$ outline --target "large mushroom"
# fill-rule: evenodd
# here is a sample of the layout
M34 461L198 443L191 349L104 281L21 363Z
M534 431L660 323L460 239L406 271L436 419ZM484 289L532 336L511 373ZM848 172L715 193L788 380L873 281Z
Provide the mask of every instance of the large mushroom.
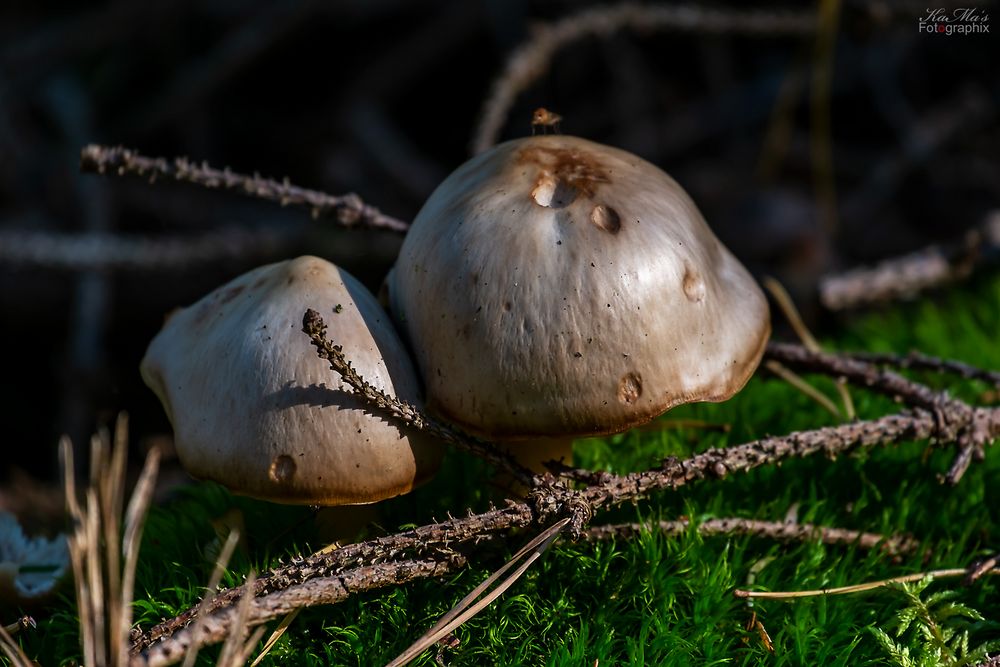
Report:
M569 456L572 437L618 432L646 422L682 402L726 400L743 386L758 364L770 332L768 304L756 282L714 235L684 190L662 170L627 152L571 136L537 136L503 143L463 164L436 189L413 222L388 283L390 307L408 337L425 382L429 408L472 431L509 442L512 452L538 471L545 459Z
M194 477L214 480L239 493L281 503L326 505L365 504L402 494L434 474L442 452L424 436L406 430L374 413L339 380L317 356L300 328L307 307L321 311L330 326L331 335L367 381L387 394L420 405L419 384L408 355L389 318L365 287L343 270L322 259L308 256L257 268L220 287L190 307L173 314L150 345L140 368L144 379L160 399L174 427L176 448L182 464Z

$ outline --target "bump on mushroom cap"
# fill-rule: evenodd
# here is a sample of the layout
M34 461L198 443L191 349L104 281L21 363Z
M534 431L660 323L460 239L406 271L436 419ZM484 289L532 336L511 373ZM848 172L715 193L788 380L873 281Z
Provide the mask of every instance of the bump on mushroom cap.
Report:
M474 431L510 439L617 432L644 422L683 402L725 400L741 388L757 366L770 332L767 300L748 272L716 238L685 191L663 171L630 153L571 136L540 136L505 142L463 164L436 189L416 218L404 242L389 285L391 308L413 347L431 408Z
M345 271L320 258L307 256L250 270L196 302L172 315L150 345L140 368L145 381L160 398L173 425L178 456L190 475L223 483L234 492L283 503L334 505L367 503L402 494L434 473L440 461L440 449L423 435L402 429L382 415L373 414L317 355L300 326L306 308L318 310L329 326L329 335L370 385L419 406L419 383L408 355L388 317L367 289Z

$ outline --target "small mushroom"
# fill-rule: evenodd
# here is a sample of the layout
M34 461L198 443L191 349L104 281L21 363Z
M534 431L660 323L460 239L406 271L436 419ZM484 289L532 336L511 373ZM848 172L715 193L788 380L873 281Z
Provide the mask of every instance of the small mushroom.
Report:
M307 256L254 269L219 288L191 306L174 313L150 345L140 368L144 379L160 399L174 427L176 449L183 466L195 477L218 481L235 492L281 503L332 505L369 503L408 492L435 472L442 452L426 436L401 429L397 424L371 411L317 356L300 326L306 308L318 310L330 326L330 337L341 346L359 373L373 386L410 403L420 404L418 378L388 316L365 287L343 270L322 259Z
M537 136L503 143L463 164L436 189L417 216L405 240L388 285L391 310L410 341L426 385L428 407L474 432L509 441L532 440L546 458L566 450L571 437L619 432L647 421L682 402L726 400L743 386L758 365L770 331L767 299L747 271L716 238L687 194L663 171L630 153L571 136Z

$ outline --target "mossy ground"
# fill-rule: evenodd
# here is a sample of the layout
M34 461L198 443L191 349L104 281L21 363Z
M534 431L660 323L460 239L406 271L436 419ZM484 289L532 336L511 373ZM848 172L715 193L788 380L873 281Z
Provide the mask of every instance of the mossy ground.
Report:
M732 589L746 586L754 570L754 586L772 590L807 589L845 585L941 567L959 567L999 546L997 489L1000 483L1000 455L995 446L953 489L936 481L951 461L951 449L907 443L833 461L817 457L686 487L598 517L594 523L687 517L698 519L727 516L780 520L797 504L799 521L887 533L908 532L921 540L930 557L913 556L896 563L876 553L816 543L779 544L762 538L700 537L693 529L676 539L649 532L633 539L594 544L558 543L502 598L456 632L460 646L443 654L449 664L574 665L690 664L845 665L890 664L869 628L888 627L903 598L891 589L848 596L748 603L733 597ZM275 506L230 495L215 485L203 484L186 489L176 500L153 510L146 529L137 587L136 620L145 627L195 604L208 577L218 538L213 522L226 515L241 518L248 536L224 583L237 586L248 569L265 570L280 558L321 547L308 509ZM392 659L529 537L514 534L506 549L484 552L472 566L452 577L359 596L343 604L304 611L265 660L266 665L376 665ZM835 423L833 417L783 381L760 376L729 403L681 407L661 419L662 428L576 443L577 465L625 472L649 467L667 455L685 455L706 448ZM993 369L1000 368L1000 280L992 279L926 300L854 319L827 341L831 349L905 352L912 349ZM488 470L480 463L452 453L438 478L412 495L384 504L380 525L387 531L472 508L480 511L489 503ZM39 616L39 628L22 639L26 651L46 666L65 664L79 655L72 601L67 597L56 611ZM999 581L988 578L960 593L960 600L996 622L1000 617ZM853 388L852 393L861 417L876 416L895 409L889 400ZM919 373L918 378L976 400L987 386ZM990 621L972 624L972 644L1000 637L1000 625ZM744 629L753 609L770 634L775 652L769 653L756 632ZM732 427L728 432L669 426L675 419L696 419ZM935 582L931 589L960 588L956 580ZM434 664L432 650L416 664ZM200 660L207 665L215 652L207 649ZM814 379L826 391L832 388L828 380Z

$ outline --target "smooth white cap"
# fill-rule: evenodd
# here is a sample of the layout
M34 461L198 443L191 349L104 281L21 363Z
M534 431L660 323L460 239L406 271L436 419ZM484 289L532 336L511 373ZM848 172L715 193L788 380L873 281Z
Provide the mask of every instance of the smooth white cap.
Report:
M768 305L762 292L748 272L716 238L687 194L663 171L630 153L571 136L538 136L503 143L463 164L437 188L414 220L389 281L390 308L410 342L425 382L429 407L472 431L509 439L618 432L647 421L682 402L725 400L741 388L757 366L770 332Z

